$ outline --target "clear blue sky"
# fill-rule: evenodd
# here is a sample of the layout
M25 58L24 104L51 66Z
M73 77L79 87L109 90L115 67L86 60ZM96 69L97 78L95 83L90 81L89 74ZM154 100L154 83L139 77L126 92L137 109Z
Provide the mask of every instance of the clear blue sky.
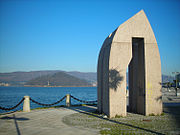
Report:
M121 24L142 9L144 9L154 31L158 44L161 57L162 67L162 74L169 74L173 71L180 71L180 0L149 0L137 1L135 0L131 1L125 0L125 2L111 0L107 1L99 0L91 0L87 1L83 0L61 0L57 1L53 0L0 0L0 72L26 71L41 70L58 70L73 71L96 72L98 55L103 42L107 36Z

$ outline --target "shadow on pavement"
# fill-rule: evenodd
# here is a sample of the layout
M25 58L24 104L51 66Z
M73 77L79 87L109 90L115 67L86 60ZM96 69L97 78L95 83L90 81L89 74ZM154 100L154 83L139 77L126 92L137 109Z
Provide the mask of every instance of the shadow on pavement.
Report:
M6 117L1 117L0 119L7 120L14 119L20 121L30 120L28 118L20 117L21 118L16 118L15 114L13 114L13 117L5 116Z
M25 121L30 119L22 117L18 118L16 117L14 113L12 117L6 116L0 118L0 119L7 120L12 120L10 119L14 120L15 128L16 126L17 135L21 135L21 134L17 121Z

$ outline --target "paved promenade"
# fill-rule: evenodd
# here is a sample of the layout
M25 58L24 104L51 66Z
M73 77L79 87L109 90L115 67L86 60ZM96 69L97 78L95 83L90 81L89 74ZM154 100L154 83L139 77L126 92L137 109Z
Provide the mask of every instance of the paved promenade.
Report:
M71 114L83 111L92 111L96 108L94 107L86 107L81 106L81 107L60 108L46 109L37 110L33 110L30 112L17 112L12 114L4 115L0 116L0 135L75 135L73 134L82 135L93 135L98 134L98 131L94 129L85 129L77 127L72 127L67 125L63 123L63 117L67 116Z

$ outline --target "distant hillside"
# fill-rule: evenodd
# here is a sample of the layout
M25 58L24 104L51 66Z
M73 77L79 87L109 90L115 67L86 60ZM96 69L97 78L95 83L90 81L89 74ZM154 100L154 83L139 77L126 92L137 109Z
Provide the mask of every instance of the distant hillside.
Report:
M162 75L162 83L169 82L173 82L174 78L174 77L166 75ZM128 73L126 73L126 77L127 75L126 80L128 84L129 79L128 81Z
M171 76L166 75L162 75L162 82L174 82L172 81L176 78Z
M72 72L65 72L68 74L78 78L86 80L91 83L93 83L97 81L97 73L95 72L80 72L74 71Z
M35 78L46 75L51 75L60 71L56 70L52 70L54 71L38 71L24 72L20 72L4 73L0 73L0 83L8 83L13 86L22 85L28 81Z
M45 75L31 80L25 83L25 85L36 86L89 86L92 85L85 80L80 79L76 77L66 74L68 73L63 72L59 72L57 73L56 73L52 75Z
M24 72L20 72L4 73L0 73L0 85L4 83L8 83L11 86L22 86L27 82L33 79L46 75L52 75L56 73L61 72L61 71L62 70L48 70L46 71L38 71ZM78 71L68 72L62 71L68 74L69 75L76 77L76 78L85 80L90 83L92 84L96 84L97 80L97 73L95 72L76 72ZM174 77L165 75L162 75L162 82L166 82L168 81L173 82ZM127 83L128 81L128 76L127 78Z

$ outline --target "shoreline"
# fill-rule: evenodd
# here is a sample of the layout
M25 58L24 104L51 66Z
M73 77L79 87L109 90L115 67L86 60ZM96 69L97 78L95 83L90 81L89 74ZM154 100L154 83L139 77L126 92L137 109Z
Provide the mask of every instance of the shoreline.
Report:
M98 87L96 86L0 86L1 87L40 87L44 88L49 87Z

